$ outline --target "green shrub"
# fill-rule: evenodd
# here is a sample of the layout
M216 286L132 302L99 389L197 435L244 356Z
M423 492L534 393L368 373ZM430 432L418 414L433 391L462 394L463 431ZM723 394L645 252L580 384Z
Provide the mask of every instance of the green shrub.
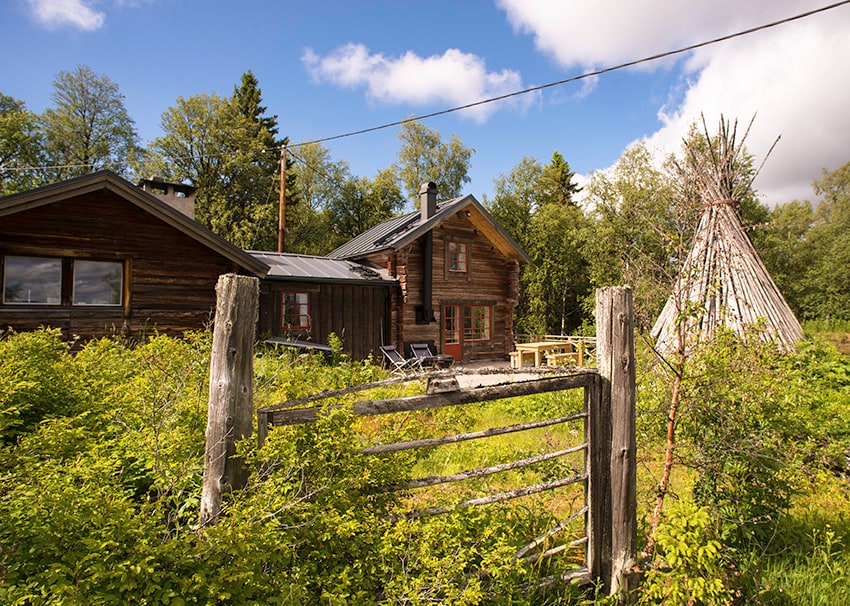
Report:
M707 508L699 508L687 502L679 502L665 512L665 520L658 526L656 551L659 559L647 573L640 589L639 604L694 605L718 605L731 603L732 593L723 583L725 565L721 543L714 537L712 520Z

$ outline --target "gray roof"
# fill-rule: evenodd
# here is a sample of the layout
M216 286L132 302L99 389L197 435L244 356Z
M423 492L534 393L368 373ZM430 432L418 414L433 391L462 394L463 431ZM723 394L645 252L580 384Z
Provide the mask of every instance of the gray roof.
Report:
M396 280L390 277L385 269L367 266L363 264L351 261L317 256L258 251L247 251L251 256L270 267L265 279L270 280L353 284L388 285L394 284Z
M5 216L83 195L96 191L108 190L163 221L197 241L259 277L263 277L268 269L267 265L249 255L223 238L215 234L203 225L184 215L155 196L139 188L111 171L101 171L12 195L0 199L0 217Z
M472 206L479 212L475 213L486 222L495 236L502 239L506 246L514 251L517 259L522 262L528 262L529 258L525 252L471 194L438 203L435 214L423 223L419 210L386 221L370 229L334 250L326 256L335 259L354 259L361 258L380 251L398 249L414 241L460 211Z

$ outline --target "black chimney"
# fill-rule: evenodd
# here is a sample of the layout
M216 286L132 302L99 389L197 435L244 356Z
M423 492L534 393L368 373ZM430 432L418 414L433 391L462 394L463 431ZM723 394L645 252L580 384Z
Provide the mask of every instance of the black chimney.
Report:
M433 310L432 303L433 257L433 231L429 230L422 238L423 270L422 305L416 308L416 323L421 324L427 324L436 320ZM436 207L437 189L434 181L421 184L420 191L420 209L421 223L424 223L436 214Z

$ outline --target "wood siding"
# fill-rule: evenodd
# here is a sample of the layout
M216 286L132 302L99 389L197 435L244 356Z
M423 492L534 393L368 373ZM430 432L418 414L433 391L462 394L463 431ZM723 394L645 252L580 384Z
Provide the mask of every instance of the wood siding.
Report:
M442 313L444 304L491 306L491 337L489 341L465 342L463 346L463 362L507 359L513 347L513 309L518 302L519 282L519 265L515 260L507 258L462 214L448 219L433 231L432 305L436 321L425 324L416 324L416 307L422 304L422 293L424 264L422 242L418 241L398 251L390 258L384 253L369 259L394 270L399 279L400 291L393 305L392 342L401 349L405 343L433 341L442 354ZM449 240L468 243L468 272L464 274L449 273L446 268L446 253Z
M334 333L342 339L344 351L356 359L364 359L371 355L378 361L383 359L379 349L389 330L387 315L389 305L390 287L361 284L337 284L266 280L261 287L259 323L259 336L263 338L270 336L287 336L327 345L329 334ZM310 293L310 331L291 330L281 329L281 294L285 291Z
M211 323L216 300L215 285L219 275L238 270L233 262L110 191L101 191L6 216L0 223L0 255L42 256L69 259L88 259L124 262L124 301L121 307L95 307L8 305L0 304L0 329L11 327L19 331L48 326L61 328L66 337L77 335L85 339L118 333L137 338L156 331L177 336L187 330L202 329Z

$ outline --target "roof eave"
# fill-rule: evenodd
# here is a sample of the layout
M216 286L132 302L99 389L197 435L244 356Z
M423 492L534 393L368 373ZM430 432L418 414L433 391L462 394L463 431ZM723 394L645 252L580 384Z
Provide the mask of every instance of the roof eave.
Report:
M134 186L124 179L109 171L100 172L13 195L0 202L0 217L10 215L104 189L119 194L125 199L179 230L259 277L264 277L270 269L268 265L257 260L200 224L172 208L152 195Z

